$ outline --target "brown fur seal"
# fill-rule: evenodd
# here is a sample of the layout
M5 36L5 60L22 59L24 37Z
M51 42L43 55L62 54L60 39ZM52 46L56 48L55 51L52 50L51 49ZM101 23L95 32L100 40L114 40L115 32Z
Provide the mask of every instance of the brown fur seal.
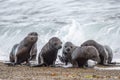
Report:
M70 56L75 49L78 47L76 46L71 42L66 42L63 47L62 56L58 55L60 56L58 56L61 62L65 63L66 66L70 61L71 56Z
M56 37L52 37L45 45L41 50L38 56L38 65L32 65L32 67L35 67L44 66L42 65L47 66L55 66L55 62L57 57L58 50L62 48L62 43L60 39Z
M71 55L71 62L73 65L73 67L84 67L86 64L88 60L92 60L97 62L98 64L100 61L100 59L99 54L96 48L92 46L82 46L84 47L79 47L75 49Z
M85 41L82 45L81 43L81 46L93 46L98 50L100 57L101 61L100 64L107 65L108 63L108 54L106 52L104 47L100 44L93 40L89 40Z
M10 62L14 64L12 65L20 64L26 61L26 63L29 63L29 60L31 56L30 52L33 46L37 41L38 40L38 36L31 35L27 35L19 44L15 44L13 47L11 52L10 53L10 57L9 55L10 59Z

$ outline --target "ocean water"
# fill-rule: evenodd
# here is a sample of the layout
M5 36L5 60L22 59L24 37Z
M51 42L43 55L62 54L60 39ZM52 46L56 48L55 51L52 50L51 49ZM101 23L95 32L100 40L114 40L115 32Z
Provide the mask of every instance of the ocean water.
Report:
M44 45L51 37L56 36L60 38L62 40L63 44L67 41L71 41L72 42L76 45L78 46L83 42L90 39L93 39L100 43L104 45L108 45L112 48L114 55L114 59L119 59L120 55L120 1L118 0L0 0L0 60L6 60L10 59L8 57L10 52L13 45L20 42L29 32L34 32L32 31L38 32L39 36L38 45L38 53ZM59 54L61 54L61 50L60 49Z

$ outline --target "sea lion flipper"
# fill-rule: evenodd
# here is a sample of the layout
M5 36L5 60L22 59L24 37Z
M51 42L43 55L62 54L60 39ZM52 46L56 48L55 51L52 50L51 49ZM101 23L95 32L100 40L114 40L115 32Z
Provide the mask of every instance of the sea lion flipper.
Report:
M35 64L29 65L32 67L39 67L48 66L44 63L40 63L42 64Z
M64 63L64 60L62 56L58 55L60 61Z
M15 66L15 63L9 62L4 62L5 65L11 66Z

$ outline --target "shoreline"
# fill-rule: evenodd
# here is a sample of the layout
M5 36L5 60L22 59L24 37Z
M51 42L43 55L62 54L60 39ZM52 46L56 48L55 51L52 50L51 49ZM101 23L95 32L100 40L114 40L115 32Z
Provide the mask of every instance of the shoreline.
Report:
M32 67L21 65L23 66L18 65L14 67L12 66L8 66L0 62L0 80L102 80L100 79L105 80L120 80L120 70L99 70L91 69L75 68L64 68L56 67L58 68L50 67Z

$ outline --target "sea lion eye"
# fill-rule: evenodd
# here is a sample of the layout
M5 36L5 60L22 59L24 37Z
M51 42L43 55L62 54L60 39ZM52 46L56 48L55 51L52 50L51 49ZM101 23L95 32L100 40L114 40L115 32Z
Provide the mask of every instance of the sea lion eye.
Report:
M31 38L31 40L34 40L34 38Z
M73 48L72 45L71 48Z
M67 46L64 47L67 48Z

